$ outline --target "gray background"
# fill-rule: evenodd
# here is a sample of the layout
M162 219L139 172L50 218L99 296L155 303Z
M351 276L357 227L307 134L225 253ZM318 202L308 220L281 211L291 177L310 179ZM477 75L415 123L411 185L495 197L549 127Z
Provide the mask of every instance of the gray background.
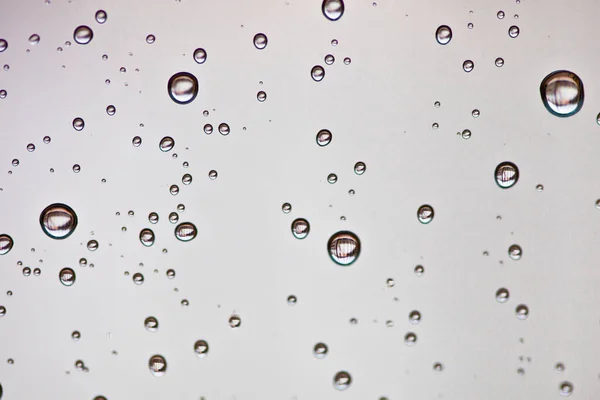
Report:
M16 246L0 259L0 302L8 311L0 320L0 382L6 399L91 399L100 394L112 399L369 399L560 399L559 383L570 380L575 388L571 398L592 399L600 397L599 232L600 211L593 206L598 197L600 128L597 124L600 56L596 41L600 3L593 1L383 1L347 0L345 15L335 23L324 18L319 0L123 1L3 0L0 6L0 36L10 43L0 60L11 68L0 72L0 87L9 93L0 103L0 232L12 235ZM560 68L576 72L585 85L585 104L577 115L562 119L549 114L541 102L538 85L547 74ZM72 237L58 242L44 235L38 221L40 211L53 202L64 202L76 210L80 223ZM333 264L325 248L330 235L343 228L357 233L363 244L359 260L347 269ZM195 74L201 86L197 98L188 105L177 105L167 96L166 83L179 70ZM167 216L182 202L186 207L179 220L195 222L199 235L190 243L177 242ZM507 160L517 163L522 177L514 188L501 191L492 178L497 163ZM146 365L153 354L164 354L169 365L165 377L155 378ZM307 218L312 228L306 240L294 239L289 226L296 217ZM84 47L73 42L73 30L84 23L94 30L94 39ZM340 370L350 371L354 381L347 391L334 390L332 378ZM436 216L430 225L419 224L415 213L421 204L432 204ZM453 27L451 44L440 47L433 35L440 24ZM78 281L70 288L60 284L57 273L67 265L75 269ZM151 226L158 240L148 249L137 240L140 229ZM211 350L205 359L195 357L192 346L197 339L207 339ZM320 149L314 135L324 127L334 133L331 145ZM177 141L171 153L161 153L157 143L167 134ZM311 354L315 342L328 344L329 355L320 361ZM258 31L268 35L268 47L260 52L251 42ZM159 318L159 332L146 332L142 322L149 315ZM510 260L506 250L516 242L524 248L521 261ZM317 84L309 76L316 64L325 65L326 77ZM207 50L207 63L198 66L191 56L198 46ZM511 290L508 303L496 303L495 291L502 286ZM517 320L514 309L520 303L529 305L529 319ZM235 312L243 319L241 329L230 329L227 318ZM402 339L409 330L418 334L418 344L408 348ZM368 166L363 176L353 174L353 164L360 159ZM97 9L105 9L109 19L101 26L93 18ZM85 119L85 129L79 133L70 126L75 116ZM411 326L407 315L417 308L423 322ZM229 124L232 133L222 137L216 129L221 121ZM22 267L41 268L41 276L23 276ZM520 26L520 37L511 40L507 31L512 24ZM144 273L145 283L137 287L130 278L136 272ZM151 211L159 212L160 222L153 227L146 218ZM461 70L466 58L476 63L472 73ZM202 131L204 123L212 123L216 131L208 137ZM183 173L194 175L191 186L180 184ZM101 244L95 253L85 247L91 238ZM83 360L90 372L75 371L77 359ZM473 132L468 141L455 134L465 128ZM336 63L326 67L322 58L331 52ZM422 278L412 273L416 264L426 267ZM36 32L42 39L32 47L27 38ZM332 171L340 178L333 186L325 180ZM181 186L177 197L168 193L171 183ZM290 215L280 211L284 201L293 204ZM110 103L118 109L112 118L104 110ZM290 293L299 297L296 306L286 304ZM255 96L261 89L269 96L263 104ZM144 140L137 149L130 142L137 134ZM557 361L566 364L563 374L553 370ZM83 335L78 343L69 336L74 329ZM431 366L439 360L445 369L439 374ZM493 64L497 56L506 59L502 69ZM176 279L166 279L168 268L176 269ZM218 170L218 180L208 179L210 169ZM154 45L145 42L148 33L157 36ZM71 171L74 163L82 165L79 175ZM87 257L88 267L79 267L79 258Z

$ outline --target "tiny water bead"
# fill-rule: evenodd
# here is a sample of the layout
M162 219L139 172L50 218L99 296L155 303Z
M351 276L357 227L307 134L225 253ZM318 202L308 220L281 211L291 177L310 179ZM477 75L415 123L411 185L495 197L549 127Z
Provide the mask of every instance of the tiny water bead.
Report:
M519 178L519 169L515 164L511 162L506 161L499 164L496 168L494 174L495 180L498 186L503 189L507 189L513 187L517 182Z
M209 347L208 343L204 340L199 340L194 343L194 351L195 355L199 358L203 358L207 356L209 351Z
M84 120L80 117L78 117L74 119L72 123L73 128L77 131L79 131L83 130L85 125Z
M78 223L78 219L74 210L70 207L64 204L58 203L54 203L45 208L41 213L39 219L42 229L46 235L53 239L65 239L73 233Z
M182 182L184 185L188 185L192 183L192 176L189 174L184 174L182 178Z
M137 285L139 285L143 284L144 280L144 278L143 274L139 273L135 273L132 277L133 282Z
M556 372L560 373L564 372L565 368L565 365L563 363L559 362L557 363L556 363L554 368Z
M202 64L206 62L207 58L207 54L204 48L198 48L194 51L193 55L194 61L199 64Z
M40 36L37 34L32 34L29 38L28 40L31 45L35 45L35 44L39 43L40 39Z
M463 62L463 70L468 73L470 73L474 68L474 64L472 60L467 60Z
M26 149L30 152L33 152L35 149L35 145L31 143L29 143L26 148L28 148Z
M310 229L310 227L309 223L306 219L302 218L296 218L292 223L291 228L293 236L297 238L298 239L303 239L307 237L309 233Z
M204 133L208 135L212 134L213 130L213 126L210 124L205 124L203 128Z
M290 203L283 203L282 206L282 212L286 214L287 214L292 211L292 207Z
M336 183L338 178L336 174L332 173L328 175L327 179L328 183L333 184L335 184Z
M176 274L175 270L171 269L170 269L168 270L167 270L166 274L169 279L171 279L175 278Z
M320 342L314 345L313 352L314 356L318 359L322 359L326 357L328 353L328 346L324 343Z
M316 140L317 144L321 147L324 147L330 144L332 139L332 134L329 130L325 129L323 129L318 132L316 136Z
M560 395L565 397L570 396L573 392L574 388L572 383L567 381L565 381L559 384L559 391Z
M354 165L354 172L358 175L363 175L366 170L366 165L364 162L360 161Z
M259 102L263 102L265 101L267 97L266 92L262 91L259 91L257 94L257 99Z
M116 107L113 105L109 105L108 107L107 105L106 111L107 115L112 116L116 113Z
M434 216L434 210L432 206L426 204L421 206L420 206L417 212L417 216L419 221L423 224L427 224L431 222L433 220Z
M156 39L155 35L151 34L150 34L146 36L146 41L148 44L152 44L154 43Z
M14 244L12 237L7 234L0 234L0 255L5 255L10 252Z
M171 194L172 195L174 196L178 194L179 192L179 187L176 185L171 185L169 190Z
M528 318L529 310L527 306L523 304L519 304L515 309L515 312L518 319L522 320L526 320Z
M218 127L219 133L224 136L228 135L230 132L230 128L228 124L226 123L220 123Z
M505 15L505 14L501 9L499 12L498 10L497 17L499 19L503 19Z
M331 54L327 54L324 59L324 62L328 65L332 65L335 61L335 57Z
M231 316L230 317L228 321L229 325L232 329L236 329L240 327L241 325L241 318L237 315L235 314Z
M296 304L297 302L297 297L294 295L290 295L289 297L288 295L287 301L288 305L292 306Z
M149 247L153 245L155 241L155 237L154 233L151 229L145 228L140 231L139 237L140 241L144 246Z
M350 65L351 63L351 58L347 57L343 59L343 61L345 65Z
M349 231L339 231L331 236L327 244L327 250L330 257L336 264L343 266L348 266L354 263L359 257L361 250L361 242L357 235Z
M322 81L325 75L325 71L323 67L319 65L315 65L311 70L311 76L314 81L318 82Z
M173 101L178 104L189 104L194 100L198 92L198 82L196 77L190 73L186 72L178 72L171 77L168 82L167 85L168 94Z
M142 144L142 140L141 137L137 136L136 136L132 139L132 143L134 147L138 147Z
M254 36L253 41L254 45L256 49L261 50L265 49L266 48L268 43L268 39L266 35L263 33L258 33Z
M64 268L60 271L59 275L59 279L61 283L65 286L71 286L75 283L76 277L76 275L73 269L69 268Z
M473 23L468 23L467 26L468 29L473 29L474 25Z
M508 252L510 258L514 260L520 260L522 256L523 252L521 247L518 244L514 244L509 247Z
M466 140L470 138L471 136L471 131L468 129L464 129L461 134L462 138Z
M51 137L49 136L44 136L43 141L45 144L49 144L51 141Z
M173 224L177 223L179 219L179 215L175 212L171 212L168 218L170 223L171 222Z
M433 364L433 370L436 372L442 372L444 367L442 363L437 362Z
M499 57L495 59L495 63L496 67L500 67L499 68L503 66L504 64L504 59L500 57Z
M542 101L547 110L552 114L559 117L568 117L577 113L583 105L584 99L584 89L582 81L577 75L572 72L564 70L560 70L551 73L543 79L540 86L540 90Z
M480 115L480 111L478 109L474 109L471 114L473 118L478 118Z
M495 296L496 300L500 303L504 303L508 301L510 296L509 291L505 288L501 288L497 290Z
M77 341L81 338L81 333L78 331L76 330L72 332L71 335L72 340Z
M154 224L158 223L159 219L159 217L157 213L156 212L152 212L148 215L148 219L150 223Z
M419 324L421 320L421 314L419 311L415 310L413 311L411 311L409 315L409 322L412 324Z
M156 377L160 377L164 376L167 370L167 362L165 358L161 355L154 355L150 357L148 365L150 372Z
M452 37L452 31L450 27L446 25L442 25L437 28L435 36L438 43L442 45L446 45L451 41Z
M417 342L417 338L416 334L412 332L409 332L405 335L404 340L405 344L408 346L414 346L416 343Z
M175 142L173 138L169 136L165 136L167 137L163 137L159 143L159 149L164 152L168 152L174 148Z
M211 180L213 180L217 179L218 175L217 171L215 170L211 170L208 175Z
M81 45L85 45L89 43L93 38L93 33L92 29L87 26L83 25L77 27L74 32L73 34L73 38L75 42Z
M350 374L348 372L344 371L340 371L335 374L333 382L336 389L342 391L347 389L351 386L352 382L352 378Z
M97 241L95 240L90 240L89 242L88 240L87 246L88 250L92 251L96 251L98 249L99 245Z
M23 275L27 277L28 276L31 274L31 269L28 267L24 267L22 271Z
M345 10L345 6L343 0L323 0L322 5L322 13L328 20L332 21L336 21L340 19L343 15Z
M178 225L175 229L175 235L177 239L181 241L186 242L193 240L197 235L197 228L193 223L189 222L183 222Z
M107 15L106 11L102 10L98 10L95 14L95 18L98 24L103 24L105 23L107 19Z
M515 38L519 36L520 30L518 26L514 26L514 25L510 27L508 33L511 38Z
M394 287L395 286L395 282L394 279L390 278L389 277L386 281L386 285L390 288Z
M155 332L158 330L159 324L158 319L152 316L148 316L144 321L144 326L147 331L151 332Z

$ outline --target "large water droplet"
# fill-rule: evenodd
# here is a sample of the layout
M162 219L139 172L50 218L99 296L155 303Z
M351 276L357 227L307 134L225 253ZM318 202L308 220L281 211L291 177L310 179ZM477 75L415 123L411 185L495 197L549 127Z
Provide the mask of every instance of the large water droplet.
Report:
M139 237L140 241L144 246L149 247L153 245L155 241L155 237L154 233L151 229L145 228L140 231L140 233Z
M186 72L180 72L173 75L169 80L167 86L168 92L171 99L178 104L188 104L194 100L198 92L198 82L195 76Z
M450 27L446 25L442 25L437 28L436 33L436 39L439 44L444 45L448 44L451 41L452 37L452 31Z
M336 373L334 377L334 387L338 390L342 391L347 389L351 386L352 382L352 378L350 374L348 372L344 371L339 371L341 372Z
M208 343L204 340L199 340L194 343L194 352L198 358L205 358L208 353L209 349Z
M95 18L98 24L103 24L106 22L107 18L107 13L103 10L98 10L95 14Z
M138 272L139 273L135 273L132 277L133 282L137 285L140 285L144 283L144 278L143 274Z
M88 26L82 25L75 29L73 36L75 42L81 45L85 45L89 43L93 38L93 31Z
M172 150L175 144L175 142L173 138L168 136L162 138L159 144L159 147L161 151L166 152Z
M328 241L327 248L329 255L334 262L343 266L348 266L355 262L359 256L361 251L361 243L358 237L353 233L349 231L341 231L332 235Z
M496 168L494 174L496 182L498 186L504 189L510 188L516 184L519 178L519 172L518 168L515 164L511 162L506 161L499 164Z
M268 39L266 35L263 33L258 33L254 36L253 41L254 45L257 49L262 50L266 47L268 43Z
M582 107L584 100L584 92L583 83L577 75L569 71L562 70L553 72L544 78L540 86L540 91L543 103L547 110L554 115L561 117L567 117L576 114Z
M28 40L31 45L35 45L35 44L39 43L40 39L40 36L37 34L32 34L29 38Z
M207 55L206 51L202 48L198 48L194 51L193 56L194 60L199 64L203 64L206 60L207 59Z
M62 284L66 286L71 286L75 283L76 277L76 275L73 269L69 268L64 268L60 271L59 275L59 279Z
M325 75L325 71L322 66L318 65L317 65L312 68L311 72L311 76L314 81L319 82L323 79Z
M316 358L321 359L326 357L328 353L328 346L324 343L321 342L316 344L315 345L313 349L313 353Z
M307 237L309 233L310 229L310 227L309 223L306 219L302 218L298 218L292 222L291 229L294 236L298 239L303 239Z
M331 143L332 138L332 134L329 130L325 129L321 129L317 134L316 137L316 141L318 145L322 147L326 146Z
M149 360L149 369L152 374L157 377L161 377L164 376L167 370L167 362L165 358L161 355L153 355Z
M332 21L336 21L340 19L344 13L345 7L343 0L323 0L322 5L322 11L324 16L328 19Z
M183 222L178 225L175 229L175 234L176 238L180 240L185 242L193 240L197 234L197 228L193 223L189 222Z
M7 234L0 234L0 255L4 255L8 253L12 248L14 244L12 237Z
M43 230L50 238L57 239L64 239L71 235L77 226L78 222L77 216L73 209L64 204L56 203L45 208L40 215L40 224Z

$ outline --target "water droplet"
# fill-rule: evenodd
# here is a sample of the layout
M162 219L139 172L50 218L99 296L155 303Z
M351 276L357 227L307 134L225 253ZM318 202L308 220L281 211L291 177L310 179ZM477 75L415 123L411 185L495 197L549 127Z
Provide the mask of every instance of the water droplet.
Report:
M310 227L309 223L306 219L302 218L298 218L292 222L291 229L294 236L298 239L303 239L307 237L309 233L310 229Z
M95 18L98 24L103 24L106 22L107 18L107 13L103 10L98 10L95 14Z
M518 319L523 320L527 319L528 318L529 310L527 306L523 304L519 304L515 309L516 315Z
M543 103L547 110L554 115L561 117L567 117L575 114L581 109L584 99L584 92L583 83L577 75L569 71L562 70L553 72L544 78L540 86L540 91Z
M150 332L155 332L157 331L159 327L159 323L157 319L157 318L150 316L145 319L144 324L145 329Z
M419 221L423 224L427 224L429 223L433 220L434 216L434 208L429 205L424 205L420 206L417 212L417 216Z
M36 276L39 276L41 274L41 270L40 268L36 268L33 270L33 274Z
M567 381L563 381L559 386L559 391L560 395L566 397L571 395L574 389L572 383Z
M106 107L106 112L109 116L113 116L116 112L116 107L114 105L110 105Z
M266 48L268 43L268 39L266 35L263 33L258 33L254 36L253 41L254 45L257 49L262 50Z
M259 91L257 94L257 99L259 102L263 102L265 101L267 97L266 92L262 91Z
M151 212L148 217L149 222L153 224L155 224L159 221L159 217L157 213L155 212Z
M167 370L167 362L165 358L161 355L153 355L149 360L149 369L152 374L157 377L161 377L164 376Z
M217 171L215 170L211 170L208 175L211 180L213 180L217 179L218 175Z
M87 247L89 251L95 251L97 250L99 245L97 241L95 240L91 240L87 242Z
M195 355L199 358L203 358L207 356L209 349L208 343L204 340L199 340L194 343L194 351Z
M229 326L234 329L239 328L241 325L241 319L238 315L234 314L235 315L230 316L229 321Z
M75 173L79 173L81 169L80 165L78 164L74 164L72 168L73 172Z
M361 243L358 237L353 233L349 231L341 231L332 235L328 241L327 248L330 258L336 263L342 266L348 266L354 263L360 255L361 249Z
M348 372L344 371L339 371L341 372L336 373L334 377L333 383L335 388L338 390L342 391L347 389L351 386L352 382L352 378L350 374Z
M139 273L135 273L132 277L133 282L137 285L139 285L143 284L144 280L144 278L143 274Z
M336 21L340 19L344 13L345 7L343 0L323 0L322 5L322 12L325 17L331 21Z
M45 208L40 215L39 221L43 231L52 239L64 239L71 235L77 226L78 221L77 216L73 209L64 204L56 203Z
M496 168L494 174L496 182L498 186L504 189L510 188L516 184L519 178L519 172L518 168L514 163L505 161L499 164Z
M6 98L7 94L7 91L3 89L1 90L0 91L0 98L2 99Z
M50 136L44 136L43 141L45 144L49 144L51 141L51 140Z
M182 178L182 182L183 184L188 185L192 182L192 176L189 174L184 174Z
M78 341L81 337L81 333L78 331L76 330L72 332L71 337L74 341Z
M188 307L189 305L189 301L186 299L182 299L181 302L182 307Z
M409 315L409 322L413 324L417 324L420 323L421 319L421 315L419 311L415 310L413 311L411 311Z
M509 246L509 248L508 253L510 258L514 260L520 260L522 256L522 250L520 246L516 244Z
M194 51L193 56L193 57L196 63L201 64L205 63L207 59L207 54L204 48L198 48Z
M22 271L23 275L27 277L28 275L29 277L31 273L31 269L28 267L24 267Z
M394 279L390 278L389 277L386 281L387 286L390 288L395 286L395 282Z
M540 192L544 190L544 186L542 184L538 184L537 186L536 184L536 191Z
M134 147L139 147L141 145L142 141L141 137L137 136L136 136L132 139L132 143Z
M433 364L433 370L436 372L442 372L443 370L443 364L438 362L437 362Z
M331 45L333 46L337 46L338 44L338 40L336 39L332 39L331 41Z
M473 23L468 23L467 27L469 28L467 29L473 29L474 26Z
M176 270L171 269L167 270L166 274L169 279L173 279L176 275L175 271Z
M168 152L174 148L175 142L173 138L168 136L162 138L159 144L159 146L160 150L164 152Z
M439 124L437 123L433 123L432 125L432 129L434 129L434 130L439 128Z
M474 118L478 118L480 115L480 111L478 109L474 109L472 112L472 117Z
M0 306L0 317L2 317L6 315L6 310L5 306Z
M327 179L328 183L333 184L337 182L337 175L333 173L332 173L328 175Z
M224 136L228 135L230 132L230 128L228 124L226 123L221 123L218 128L219 132Z
M282 209L283 213L287 214L291 211L292 207L290 203L283 203L282 205Z
M155 237L154 233L151 229L145 228L146 229L142 229L140 233L139 238L141 242L144 246L148 247L153 245L155 241Z
M76 28L73 35L75 42L81 45L85 45L89 43L93 38L93 31L87 26L83 25Z
M313 352L314 356L318 359L322 359L326 357L328 353L328 346L324 343L321 342L314 345Z
M209 135L212 134L213 130L213 126L210 124L205 124L203 128L205 134Z
M471 136L471 131L467 129L465 129L461 134L462 138L466 140L470 138Z
M497 57L495 61L495 65L498 67L502 67L504 64L504 59L500 57Z
M79 117L78 117L74 119L72 123L73 128L77 131L80 131L84 129L85 124L83 119Z
M35 45L35 44L39 43L40 39L40 36L37 34L32 34L29 38L28 40L31 45Z
M436 39L439 44L444 45L448 44L451 40L452 38L452 31L450 27L445 25L442 25L437 28L436 33Z
M178 225L175 229L175 234L176 238L183 242L187 242L192 240L196 237L197 233L197 228L193 223L189 222L183 222Z
M64 268L60 271L59 275L59 279L62 284L66 286L71 286L75 283L76 277L76 275L73 269L69 268Z
M499 19L503 19L505 15L505 13L504 12L500 10L499 12L498 10L497 17Z
M180 72L173 75L168 81L167 88L170 97L176 104L188 104L194 100L198 92L198 82L195 76L186 72Z
M335 57L331 54L327 54L324 59L324 62L328 65L332 65L334 63L335 59Z
M12 248L14 244L12 237L7 234L0 234L0 255L4 255L8 253Z
M287 301L288 305L295 305L297 302L297 297L294 295L290 295L289 297L288 295Z
M554 369L555 367L556 372L560 373L564 372L565 368L565 365L563 363L559 362L557 364L556 362Z
M311 70L311 76L314 81L319 82L323 79L325 75L325 71L322 66L319 65L315 65Z
M465 60L463 64L463 70L468 73L469 73L474 69L474 65L473 61L469 60Z
M316 141L318 145L322 147L326 146L331 143L332 138L332 134L329 130L323 129L317 133L316 137Z
M153 44L154 43L156 39L154 35L152 34L148 34L146 38L146 42L149 44Z
M343 59L343 61L345 65L350 65L351 63L351 58L347 57Z
M417 341L417 337L415 333L411 332L409 332L405 335L404 340L404 341L407 346L411 346L415 345Z
M86 258L80 258L79 263L80 266L83 267L87 266L87 262L88 263Z
M366 165L364 162L360 161L354 165L354 172L358 175L363 175L366 170Z
M501 288L499 289L498 289L495 295L496 296L496 300L500 303L504 303L509 300L510 295L508 290L505 288Z
M0 39L0 53L4 52L8 47L8 44L6 40L4 39Z
M85 367L85 365L83 361L82 360L78 360L74 363L75 369L79 371L83 371Z
M519 27L514 25L510 27L508 33L511 38L515 38L519 35L520 31Z
M171 194L172 195L174 196L178 194L179 192L179 187L176 185L171 185L169 190Z

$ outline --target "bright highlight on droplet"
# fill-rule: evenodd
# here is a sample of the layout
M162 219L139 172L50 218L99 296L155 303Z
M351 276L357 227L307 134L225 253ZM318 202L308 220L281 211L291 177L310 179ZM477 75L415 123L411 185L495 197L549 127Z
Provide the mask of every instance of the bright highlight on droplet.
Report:
M577 113L583 105L584 99L584 88L581 79L575 74L569 71L562 70L551 73L544 78L540 86L540 91L543 103L547 110L554 115L561 117L568 117Z

